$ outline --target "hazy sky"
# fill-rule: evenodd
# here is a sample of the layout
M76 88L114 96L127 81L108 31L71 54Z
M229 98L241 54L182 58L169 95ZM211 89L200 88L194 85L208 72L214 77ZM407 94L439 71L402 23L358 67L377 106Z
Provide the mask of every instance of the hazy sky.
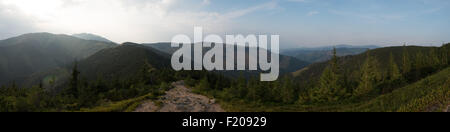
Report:
M169 41L176 34L193 34L194 26L203 26L205 34L212 33L221 35L228 34L280 34L281 47L299 47L343 44L364 45L372 44L381 45L399 45L404 42L420 45L439 45L445 42L450 42L450 0L0 0L0 39L11 37L30 32L47 32L60 34L91 33L100 35L119 43L127 41L142 43Z

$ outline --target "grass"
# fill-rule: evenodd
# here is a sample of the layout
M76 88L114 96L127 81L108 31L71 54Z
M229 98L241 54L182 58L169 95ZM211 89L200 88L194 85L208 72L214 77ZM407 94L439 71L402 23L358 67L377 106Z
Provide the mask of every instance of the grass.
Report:
M225 110L232 112L311 112L309 111L318 112L410 112L441 111L447 107L450 103L450 68L447 69L407 86L397 89L391 93L379 96L371 100L358 103L353 103L329 105L304 105L300 104L286 105L269 104L249 103L244 101L238 100L228 102L224 101L220 101L220 103Z
M121 101L112 103L106 105L100 106L93 108L85 108L80 110L79 112L133 112L143 101L148 100L156 100L158 97L158 95L153 94L155 93L151 93L140 97L135 98Z

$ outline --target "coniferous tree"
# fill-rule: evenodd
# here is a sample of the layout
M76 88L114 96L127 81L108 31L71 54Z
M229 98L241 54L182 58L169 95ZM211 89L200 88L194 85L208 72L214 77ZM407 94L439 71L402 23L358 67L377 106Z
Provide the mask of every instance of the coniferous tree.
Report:
M155 69L152 67L148 61L149 60L144 60L144 65L142 66L141 73L140 72L141 76L140 79L146 84L155 84L154 79L152 76L153 73ZM168 76L166 75L160 75L163 76Z
M361 70L361 78L359 84L359 85L353 92L354 96L358 97L362 97L366 96L375 90L378 79L380 75L379 76L379 72L377 68L378 67L378 63L375 57L371 56L370 51L368 51L366 60Z
M257 78L251 78L247 83L247 87L248 91L247 93L247 97L250 101L255 102L259 101L258 98L259 100L258 93L258 83L256 79Z
M446 48L446 45L443 45L440 49L439 58L441 58L441 64L440 64L442 68L446 68L444 67L448 66L449 62L450 52L447 47L449 47L448 45Z
M239 94L238 96L242 98L245 98L246 97L248 92L246 80L243 75L242 72L238 78L237 83L237 90Z
M283 85L281 90L282 100L285 103L292 103L295 99L295 90L292 82L290 77L285 77L284 80Z
M333 53L333 57L330 64L323 72L321 77L320 78L319 82L318 87L313 90L311 99L315 102L331 102L339 100L341 98L345 97L346 91L346 89L342 86L342 82L343 80L340 73L338 63L338 59L336 54L336 48L334 48Z
M390 53L389 62L389 63L386 76L381 84L382 88L381 94L389 93L393 91L395 87L403 84L404 82L403 77L395 61L394 57L392 53Z
M205 91L210 88L210 85L208 81L208 78L204 77L206 78L204 78L201 80L200 81L198 85L196 86L196 90L201 91Z
M447 66L450 65L450 57L449 59L450 55L450 43L447 43L447 44L443 46L444 50L443 56L444 54L445 58L444 59L448 61L444 64Z
M77 62L78 61L75 61L74 66L72 70L72 73L71 78L69 83L70 83L69 87L66 94L69 95L73 95L74 97L78 97L78 93L79 81L79 76L80 72L78 71Z
M278 81L274 81L272 85L272 87L269 87L270 91L269 93L271 96L270 95L271 99L271 100L276 101L276 102L279 101L283 100L281 98L282 95L281 94L280 88L282 85L280 84L280 80L276 80Z
M436 48L432 48L429 53L428 57L427 58L428 62L427 65L432 68L434 69L438 69L441 63L440 61L442 61L439 58L438 51L437 53Z
M17 89L17 86L15 81L13 81L12 85L12 89L15 90Z
M402 73L405 74L406 74L411 71L412 64L410 58L406 45L405 44L403 48L402 63Z
M414 62L415 76L415 80L417 80L421 78L422 77L424 68L427 66L427 60L424 54L423 54L420 50L416 55Z
M395 61L394 57L392 53L390 53L389 65L388 72L388 77L390 81L397 80L401 78L402 76Z

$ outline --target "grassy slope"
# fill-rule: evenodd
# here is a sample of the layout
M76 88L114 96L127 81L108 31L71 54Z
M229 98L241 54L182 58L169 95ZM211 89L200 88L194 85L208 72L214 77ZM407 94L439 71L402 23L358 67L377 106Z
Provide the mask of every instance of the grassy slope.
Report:
M405 112L413 111L417 111L421 112L426 111L440 111L447 106L450 105L450 67L438 73L421 80L413 84L400 88L389 94L383 95L371 100L359 103L350 104L328 105L316 106L318 105L287 105L283 106L275 105L266 105L250 104L243 102L235 102L231 103L225 102L221 102L222 106L228 111L274 111L278 112L291 111L303 111L305 112L310 111L319 112L334 111L349 112L353 111L362 112L384 112L407 111Z
M396 62L398 66L401 66L402 59L402 55L405 47L387 47L383 48L375 49L371 51L371 55L375 57L379 63L379 67L381 71L386 71L388 67L387 67L389 63L389 59L390 53L392 53ZM299 70L293 73L294 77L300 82L304 84L310 82L314 82L318 80L322 74L322 72L330 62L322 62L320 63L314 63L303 69L299 69ZM339 61L341 69L345 71L341 72L354 72L353 74L348 73L349 77L356 80L359 78L359 74L355 74L357 73L367 57L365 53L361 53L363 54L340 57ZM433 48L429 47L407 46L406 48L410 56L414 55L420 52L424 54L428 53Z
M121 101L117 102L113 102L109 104L104 105L93 108L85 108L80 110L80 112L133 112L143 101L148 100L155 100L159 97L156 95L151 93L140 97L135 98Z

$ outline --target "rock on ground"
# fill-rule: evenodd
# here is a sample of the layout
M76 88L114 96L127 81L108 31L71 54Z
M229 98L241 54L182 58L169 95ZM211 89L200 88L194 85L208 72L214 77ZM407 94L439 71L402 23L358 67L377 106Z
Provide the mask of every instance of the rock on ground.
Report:
M134 112L225 112L220 105L216 103L215 99L211 99L205 96L192 93L192 90L185 86L183 81L179 81L172 84L175 88L172 89L166 92L166 94L157 101L162 103L159 108L153 101L147 101L140 105Z

